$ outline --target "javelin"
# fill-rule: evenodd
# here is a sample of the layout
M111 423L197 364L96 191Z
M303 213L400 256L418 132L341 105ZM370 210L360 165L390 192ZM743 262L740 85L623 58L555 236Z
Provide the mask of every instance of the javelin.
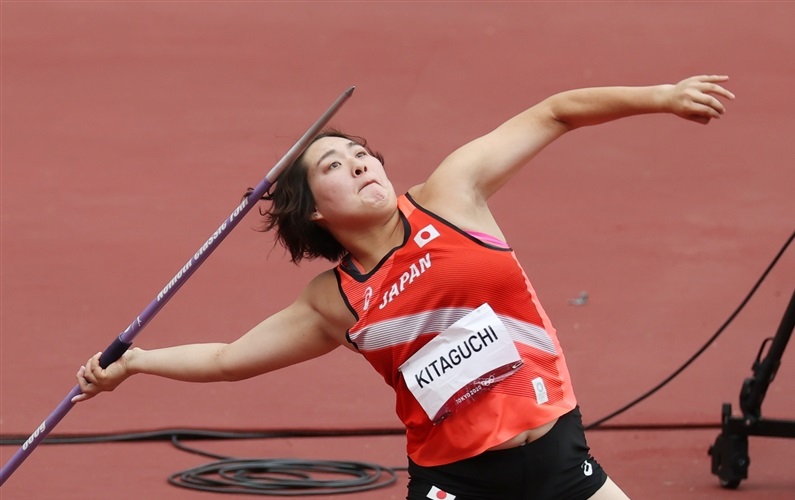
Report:
M335 101L267 174L263 180L251 191L229 216L157 295L155 299L135 319L107 348L100 357L100 367L105 368L121 357L132 345L134 339L165 304L216 248L246 214L270 189L284 170L295 161L353 93L355 87L350 87L338 97ZM82 393L77 384L56 408L40 425L11 458L0 470L0 487L5 482L38 445L63 418L74 405L72 398Z

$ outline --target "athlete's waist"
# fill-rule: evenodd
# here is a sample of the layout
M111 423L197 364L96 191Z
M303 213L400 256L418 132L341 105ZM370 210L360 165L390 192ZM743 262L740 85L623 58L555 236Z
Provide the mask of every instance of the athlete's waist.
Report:
M558 419L556 418L553 420L535 428L525 430L512 438L504 442L490 448L485 451L495 451L518 447L530 443L539 439L549 432L555 425Z

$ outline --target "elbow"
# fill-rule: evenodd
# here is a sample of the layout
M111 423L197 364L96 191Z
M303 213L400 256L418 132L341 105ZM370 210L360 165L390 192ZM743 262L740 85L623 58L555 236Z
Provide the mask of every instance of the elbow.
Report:
M559 93L550 97L543 101L538 105L543 110L541 115L546 123L545 127L551 130L556 130L559 136L569 131L573 130L579 126L576 120L566 106L566 100L562 98Z
M577 129L585 124L580 123L576 123L573 121L557 115L553 114L551 119L554 123L554 126L559 129L559 135L562 135L568 132Z
M245 380L264 373L270 370L262 370L236 355L231 351L229 343L219 348L214 355L212 372L214 373L213 380L223 382L235 382Z
M229 345L224 345L215 352L212 361L212 373L215 375L211 378L216 381L225 382L233 382L243 380L248 377L243 376L240 372L239 368L235 362L231 359L232 357L229 352Z
M576 92L568 91L550 96L545 102L550 120L561 130L561 134L584 126L590 125L587 115L584 111L584 106Z

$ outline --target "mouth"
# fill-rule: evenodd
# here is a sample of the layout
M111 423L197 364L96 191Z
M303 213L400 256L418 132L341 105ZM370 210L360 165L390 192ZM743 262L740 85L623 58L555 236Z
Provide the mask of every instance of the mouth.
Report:
M376 180L370 180L363 184L359 190L360 191L364 189L368 186L374 184L378 184Z

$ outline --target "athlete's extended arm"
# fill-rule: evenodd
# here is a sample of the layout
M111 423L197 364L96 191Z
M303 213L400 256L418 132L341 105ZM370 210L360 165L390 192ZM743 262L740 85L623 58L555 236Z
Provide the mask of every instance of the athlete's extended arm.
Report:
M734 95L721 85L729 78L725 76L695 76L676 83L641 87L600 87L571 90L553 95L507 121L491 132L461 147L444 160L422 188L423 198L432 200L440 206L450 207L449 212L461 211L468 212L485 207L485 202L524 165L548 145L568 131L581 127L600 124L635 115L654 113L668 113L706 125L712 118L718 118L726 111L719 98L733 99Z
M336 292L336 283L331 273L324 273L313 280L294 303L263 321L232 343L191 344L152 350L134 348L126 352L120 359L103 370L99 365L99 354L92 357L77 373L78 384L84 393L73 398L74 402L86 400L103 391L112 390L133 374L144 373L181 381L198 382L232 381L245 379L313 358L329 352L340 345L341 332L345 331L344 319L337 304L328 303L335 300L342 301L338 293L329 293L329 285Z

